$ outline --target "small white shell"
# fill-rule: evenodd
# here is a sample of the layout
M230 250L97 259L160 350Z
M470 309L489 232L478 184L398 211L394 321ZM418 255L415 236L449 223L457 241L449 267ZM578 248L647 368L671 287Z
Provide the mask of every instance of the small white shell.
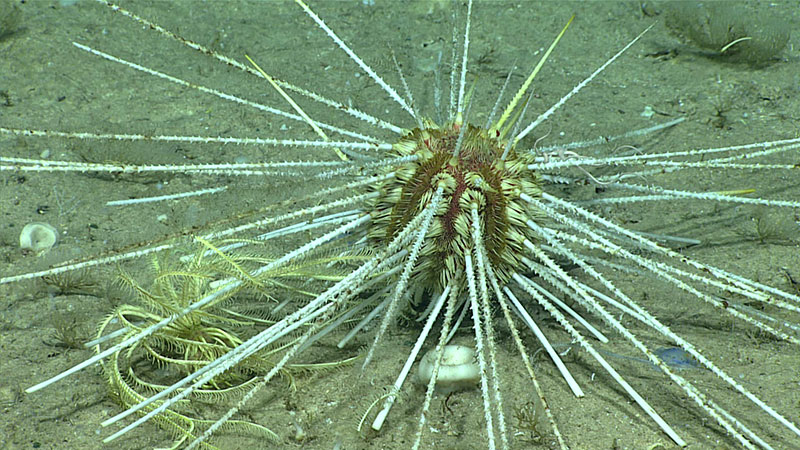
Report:
M21 249L31 251L39 255L46 253L56 244L58 237L58 233L56 229L49 224L40 222L34 222L25 225L20 234L19 240Z
M469 347L458 345L448 345L444 347L441 364L437 376L435 387L440 393L448 393L477 386L480 379L480 370L476 360L475 350ZM435 349L431 349L421 360L418 369L417 375L420 382L426 384L430 381L436 356Z

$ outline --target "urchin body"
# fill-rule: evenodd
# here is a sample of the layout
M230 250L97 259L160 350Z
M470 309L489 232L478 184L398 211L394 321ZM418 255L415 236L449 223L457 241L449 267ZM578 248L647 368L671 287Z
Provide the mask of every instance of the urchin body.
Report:
M443 186L443 196L420 254L411 285L424 288L430 292L441 292L465 266L464 256L474 245L470 234L471 208L477 208L488 257L501 280L506 281L519 261L524 240L536 240L526 222L541 216L528 204L518 199L522 193L535 198L541 197L540 181L537 174L527 168L529 157L517 153L496 131L454 121L440 127L427 120L423 128L415 128L392 146L398 156L416 156L415 160L393 170L396 176L375 188L380 194L370 208L373 219L368 235L377 244L388 242L426 207L438 186Z

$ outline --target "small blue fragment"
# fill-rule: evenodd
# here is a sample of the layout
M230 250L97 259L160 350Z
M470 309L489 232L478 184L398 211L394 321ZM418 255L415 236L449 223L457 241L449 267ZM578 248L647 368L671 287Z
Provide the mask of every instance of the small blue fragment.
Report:
M674 368L700 368L700 365L689 353L682 349L677 347L669 347L667 348L663 348L655 351L655 354L665 363Z

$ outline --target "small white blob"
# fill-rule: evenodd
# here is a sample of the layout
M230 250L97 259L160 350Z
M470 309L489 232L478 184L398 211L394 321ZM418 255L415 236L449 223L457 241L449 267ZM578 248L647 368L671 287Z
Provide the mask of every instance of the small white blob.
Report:
M34 222L25 225L20 234L19 240L21 249L34 252L37 256L46 253L56 244L58 237L57 230L52 226L46 223L38 222Z
M464 389L475 387L480 379L480 371L476 357L475 350L469 347L458 345L448 345L444 347L441 364L437 376L435 384L437 391L445 394ZM433 371L436 355L435 349L431 349L420 361L417 374L420 382L426 385L430 381Z

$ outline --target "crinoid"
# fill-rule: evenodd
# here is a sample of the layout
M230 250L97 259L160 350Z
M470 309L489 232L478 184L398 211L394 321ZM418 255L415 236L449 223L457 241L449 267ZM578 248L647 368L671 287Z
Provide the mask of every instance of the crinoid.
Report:
M122 445L143 437L138 424L201 405L190 401L192 392L241 382L250 358L271 350L287 332L291 343L271 355L267 371L245 380L247 391L223 414L184 441L190 449L206 443L220 427L239 419L266 426L281 436L303 427L304 445L321 448L362 446L356 426L375 448L483 443L478 447L523 448L531 439L551 448L642 448L696 443L702 447L790 448L798 441L796 409L800 297L788 286L800 277L795 237L777 246L741 240L755 209L795 213L800 188L793 178L800 142L788 124L798 107L769 80L795 76L785 63L746 73L708 61L678 57L664 45L659 25L641 37L653 20L623 4L594 4L567 32L565 2L471 4L452 12L427 1L408 8L314 3L314 11L299 0L295 4L253 3L240 11L231 3L209 3L183 11L136 4L136 13L112 5L101 30L86 19L96 9L81 3L58 19L70 25L64 34L41 44L92 66L61 77L34 62L49 58L11 47L23 72L14 80L41 79L39 92L22 87L9 90L16 115L3 114L0 132L15 148L3 151L0 169L8 173L3 193L34 212L44 201L31 186L46 182L49 194L64 172L75 187L104 193L109 207L74 224L46 262L81 242L81 251L98 253L102 241L109 253L42 269L39 258L12 256L15 269L0 280L16 298L25 296L10 283L117 262L134 274L143 256L185 248L193 238L213 243L232 236L246 239L220 252L233 258L262 244L277 258L217 273L227 288L195 290L183 311L160 311L148 324L141 305L137 332L76 367L112 363L131 348L144 352L148 337L170 330L223 295L228 305L249 301L242 291L250 278L327 254L331 260L308 273L316 289L310 299L296 292L273 324L224 345L234 349L204 354L205 362L172 365L184 377L147 399L131 396L127 412L149 412L106 438ZM435 377L414 388L408 376L423 347L432 347L434 373L446 342L474 348L480 372L479 389L434 397ZM287 397L274 378L309 352L326 360L342 358L331 342L351 353L366 345L358 377L339 371L279 403L257 392ZM13 371L41 380L76 362L43 358L37 371L17 356ZM69 400L34 390L19 407L40 414ZM708 93L737 98L722 128L715 128ZM103 410L83 407L68 417L84 423L102 422ZM73 396L98 377L71 369ZM60 447L67 428L25 430L26 436L55 434ZM84 77L105 83L101 91L87 91ZM391 38L391 48L372 45L377 36ZM15 224L32 221L15 209ZM94 428L80 432L81 439L94 439ZM177 348L157 351L176 360ZM50 28L31 23L41 37ZM631 72L605 69L614 62ZM18 341L37 341L20 330Z
M101 322L94 345L97 354L111 353L102 365L112 396L128 411L156 394L165 395L173 381L204 369L209 364L240 346L244 340L276 322L262 317L268 304L262 300L287 290L315 296L306 290L291 288L292 284L305 284L319 277L336 278L334 268L339 257L309 258L299 264L283 265L272 270L257 271L269 264L270 260L258 256L229 255L205 241L206 247L177 263L165 258L152 257L153 282L151 288L146 288L125 272L120 274L120 283L135 294L136 302L119 306ZM193 416L191 411L212 410L215 403L241 397L257 382L259 376L270 372L284 348L293 345L295 338L284 336L193 391L187 401L173 405L155 414L153 420L177 437L176 448L185 440L193 440L215 421ZM279 436L264 426L242 420L230 420L225 425L229 431L247 434L274 442L279 441ZM288 364L280 371L292 381L292 373L333 368L352 362L345 360L315 364ZM164 402L155 401L140 409L141 414L152 412ZM148 328L155 330L142 340L134 338ZM242 246L244 241L225 242L227 248ZM212 299L193 309L193 303L206 298ZM134 343L129 346L120 344L131 338ZM163 321L169 324L159 328L153 326ZM196 402L189 409L181 403ZM180 316L174 320L169 320L171 315Z

